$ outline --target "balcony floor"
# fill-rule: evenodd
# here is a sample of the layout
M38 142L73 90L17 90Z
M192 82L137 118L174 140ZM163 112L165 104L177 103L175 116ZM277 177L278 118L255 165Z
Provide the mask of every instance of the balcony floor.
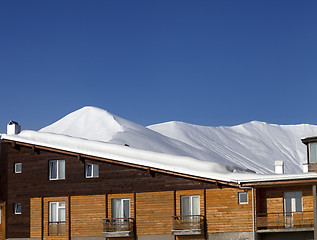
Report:
M258 230L255 232L260 233L265 233L282 232L301 232L310 231L314 231L314 228L313 227L310 227L306 228L288 228L272 229L268 229Z

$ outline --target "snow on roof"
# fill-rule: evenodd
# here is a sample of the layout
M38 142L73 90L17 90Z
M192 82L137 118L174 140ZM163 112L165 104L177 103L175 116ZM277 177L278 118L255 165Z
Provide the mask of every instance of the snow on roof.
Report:
M279 174L281 175L270 174L238 173L233 172L225 166L217 163L203 161L188 157L153 152L144 150L136 149L125 146L97 141L88 140L61 135L57 134L37 132L35 131L25 130L17 135L9 135L3 134L2 137L4 139L36 145L56 149L108 159L117 160L121 162L129 163L149 167L205 178L227 182L242 183L261 181L271 181L297 179L306 179L317 178L317 173L293 174Z
M16 135L2 135L3 139L20 142L92 156L153 168L215 180L238 183L260 181L272 181L294 179L304 179L317 178L317 173L284 174L280 175L274 174L252 174L247 168L261 172L261 168L269 169L272 160L281 160L276 157L289 157L292 161L286 162L286 166L295 161L298 156L296 152L298 146L305 148L299 139L293 140L294 136L290 134L290 126L271 125L259 122L253 122L232 127L220 127L216 128L199 126L177 122L165 123L151 126L147 128L114 115L102 109L91 107L84 107L66 116L53 124L38 131L25 130ZM317 126L303 125L297 125L292 127L296 136L309 133L313 130L317 133ZM282 151L280 155L275 153L278 146L278 151ZM281 142L277 142L275 138L281 138ZM291 142L292 145L284 145Z

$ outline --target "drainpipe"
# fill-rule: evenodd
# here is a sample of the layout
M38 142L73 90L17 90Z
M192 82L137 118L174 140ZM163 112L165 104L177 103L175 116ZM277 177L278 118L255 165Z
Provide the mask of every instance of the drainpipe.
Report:
M255 204L254 191L254 187L244 187L239 184L239 188L242 189L252 190L252 230L253 228L252 235L253 235L252 239L255 240L256 240L255 224Z

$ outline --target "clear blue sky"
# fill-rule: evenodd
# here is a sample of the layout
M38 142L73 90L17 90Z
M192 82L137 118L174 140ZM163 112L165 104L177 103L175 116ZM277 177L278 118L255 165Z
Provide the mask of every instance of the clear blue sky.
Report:
M106 0L81 1L3 0L0 4L0 77L1 83L0 132L4 132L8 121L14 120L20 123L23 129L39 129L54 122L69 113L87 105L97 106L126 119L145 125L174 120L209 126L234 125L254 120L280 124L317 123L316 97L317 77L317 1L267 0L260 1L236 0L212 1L160 0L156 1Z

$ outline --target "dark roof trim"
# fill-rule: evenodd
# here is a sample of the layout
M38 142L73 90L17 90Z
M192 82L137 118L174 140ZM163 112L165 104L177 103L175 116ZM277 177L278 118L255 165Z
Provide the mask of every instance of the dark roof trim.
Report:
M238 184L233 182L229 182L201 177L185 174L162 169L154 168L146 166L129 163L123 162L119 160L108 159L89 155L76 153L77 152L72 152L55 148L53 148L37 145L21 142L5 139L2 141L10 143L13 146L19 145L29 147L33 149L40 149L55 152L69 155L74 156L78 158L85 158L93 160L101 161L131 167L146 170L150 170L155 172L167 174L175 176L182 177L195 180L207 182L214 183L218 186L219 185L225 185L234 187L238 187L239 185Z
M303 143L307 145L308 144L313 142L317 142L317 136L313 136L315 137L308 137L300 140L303 142Z
M309 179L283 180L267 181L251 182L245 183L241 183L240 186L245 187L275 187L281 185L285 186L286 185L292 185L290 186L299 185L304 185L317 184L317 179L315 178L311 178L313 179Z

